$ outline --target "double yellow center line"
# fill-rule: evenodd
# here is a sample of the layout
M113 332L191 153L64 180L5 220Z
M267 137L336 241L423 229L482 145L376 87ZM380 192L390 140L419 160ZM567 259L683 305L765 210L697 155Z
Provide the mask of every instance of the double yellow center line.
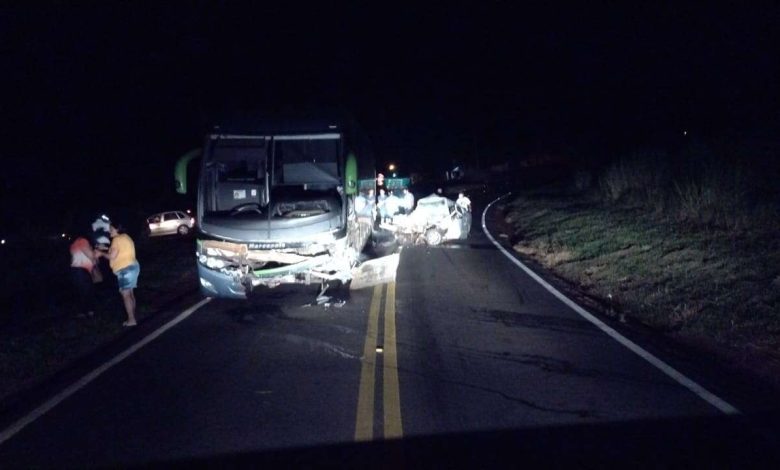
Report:
M383 437L386 439L402 437L403 433L401 419L396 340L395 311L395 281L388 284L375 286L370 306L368 324L362 362L360 385L359 389L355 433L355 441L365 441L374 439L374 416L376 389L375 384L378 359L381 359L382 385ZM379 322L381 302L385 287L383 345L379 341Z

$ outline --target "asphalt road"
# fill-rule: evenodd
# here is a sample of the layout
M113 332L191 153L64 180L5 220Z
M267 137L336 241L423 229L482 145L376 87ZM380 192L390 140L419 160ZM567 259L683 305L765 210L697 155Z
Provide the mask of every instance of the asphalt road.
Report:
M751 431L609 336L559 300L505 257L480 230L477 211L470 240L442 247L409 247L402 250L396 282L347 294L344 307L311 306L316 288L286 287L270 290L245 302L214 299L68 397L0 444L0 467L78 467L157 463L215 463L215 459L275 457L275 461L389 466L423 466L443 458L435 452L466 462L490 463L499 442L503 457L512 452L522 461L570 462L578 460L609 462L639 458L673 459L678 451L685 455L678 463L701 458L734 458L743 438L760 447L760 439L772 440L764 431ZM380 447L384 439L395 439L390 446Z

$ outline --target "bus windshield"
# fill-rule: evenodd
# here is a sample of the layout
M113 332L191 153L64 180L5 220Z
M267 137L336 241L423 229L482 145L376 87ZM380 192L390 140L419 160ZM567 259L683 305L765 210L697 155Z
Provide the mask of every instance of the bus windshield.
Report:
M243 217L256 217L264 213L267 206L284 201L274 199L291 197L299 191L307 193L295 197L306 200L319 191L332 192L340 183L341 171L339 167L341 146L341 136L337 132L305 135L241 136L215 136L205 162L203 185L204 207L206 213L229 213Z
M338 161L340 142L338 134L317 134L302 136L276 136L273 140L273 152L274 168L272 181L274 185L327 184L338 184L340 175Z

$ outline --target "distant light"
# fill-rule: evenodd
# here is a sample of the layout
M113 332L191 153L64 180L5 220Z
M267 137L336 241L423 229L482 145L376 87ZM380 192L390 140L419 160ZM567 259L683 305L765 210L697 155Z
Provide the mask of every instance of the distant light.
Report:
M397 175L394 171L394 173L392 173L393 178L397 177Z
M65 232L64 234L63 232L61 235L62 238L65 238L66 236Z
M186 212L187 214L191 214L191 210L189 209L187 209Z
M336 129L337 127L337 125L329 125L329 127L328 125L329 129Z
M687 131L683 131L683 135L686 136L687 136L688 132Z
M388 165L388 170L391 171L395 170L396 168L395 164L392 163Z
M4 245L5 243L6 245L6 241L7 240L4 239L0 240L0 244Z
M383 354L383 347L381 346L377 346L376 348L376 352L381 354L382 352Z

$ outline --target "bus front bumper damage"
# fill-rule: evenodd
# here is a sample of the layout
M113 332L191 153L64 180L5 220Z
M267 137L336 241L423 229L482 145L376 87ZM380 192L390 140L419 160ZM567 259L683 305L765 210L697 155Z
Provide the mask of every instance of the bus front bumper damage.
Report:
M269 247L251 248L249 244L212 240L198 241L197 262L202 294L209 296L236 298L245 298L255 287L262 286L272 288L284 284L305 284L331 282L347 283L351 278L350 271L358 256L350 256L345 247L344 239L339 239L324 243L310 242L293 244L279 243L269 244Z
M273 288L283 284L323 284L336 285L349 283L352 290L371 286L394 280L399 258L397 254L371 260L358 264L356 254L351 254L348 250L331 247L323 252L316 248L292 249L251 250L244 244L206 240L198 242L198 271L202 293L207 296L243 299L256 287L261 286Z
M345 283L350 280L349 270L336 272L329 268L332 257L328 255L321 255L299 263L267 269L249 270L243 270L239 268L214 270L198 262L198 271L202 294L209 296L213 296L244 299L255 287L262 286L272 288L284 284L307 284L337 281Z

